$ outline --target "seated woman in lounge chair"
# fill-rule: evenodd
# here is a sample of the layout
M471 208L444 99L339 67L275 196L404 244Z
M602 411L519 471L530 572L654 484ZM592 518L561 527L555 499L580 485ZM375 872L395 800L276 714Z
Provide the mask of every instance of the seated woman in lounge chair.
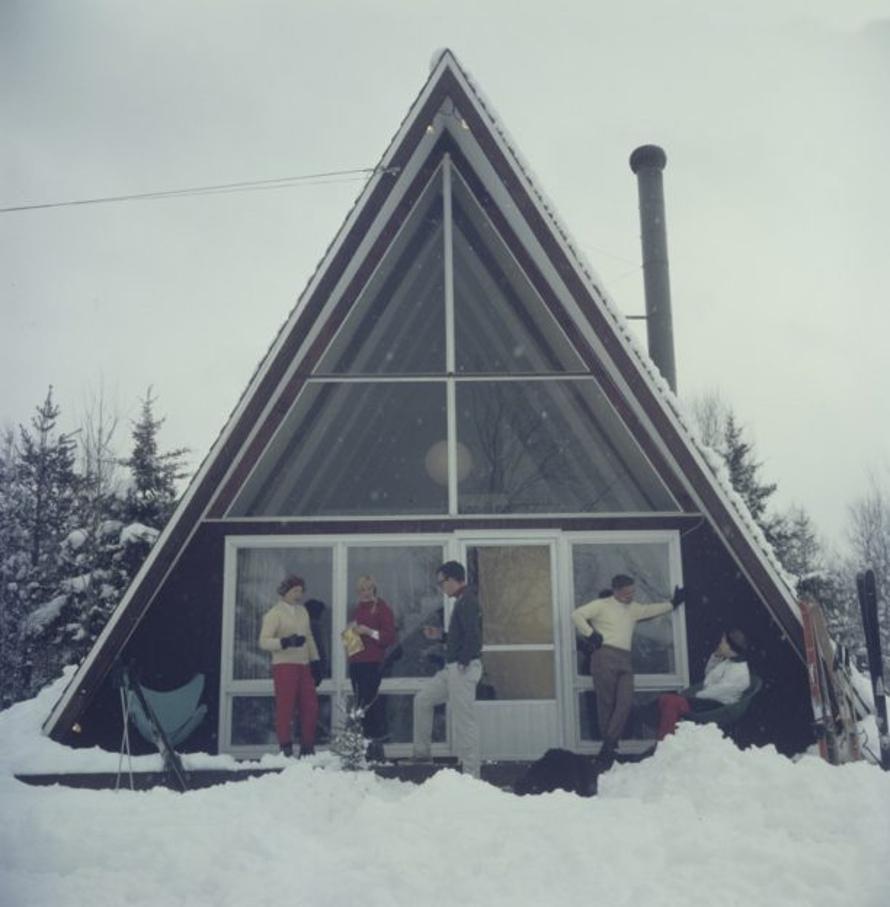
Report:
M738 702L750 685L751 677L747 661L747 641L744 632L736 628L725 632L706 665L704 681L700 689L689 695L678 693L668 693L658 697L659 717L657 736L659 741L674 731L680 719L691 712L707 711L719 706Z

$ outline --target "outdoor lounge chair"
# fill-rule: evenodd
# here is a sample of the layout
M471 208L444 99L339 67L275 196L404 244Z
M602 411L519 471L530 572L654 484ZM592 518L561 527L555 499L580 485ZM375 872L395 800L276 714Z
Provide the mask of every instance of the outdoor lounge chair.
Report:
M713 709L691 712L685 715L682 720L688 720L697 723L714 723L723 728L731 727L745 714L754 698L763 686L763 680L752 672L749 686L739 701L731 704L715 706ZM683 695L692 696L702 688L702 684L697 684L683 691Z
M207 706L199 703L205 681L204 674L196 674L186 685L170 691L157 691L144 687L124 668L119 671L118 680L121 697L123 727L117 784L119 788L124 752L130 758L129 725L131 721L143 738L157 748L162 757L165 774L184 791L189 787L181 761L174 747L185 741L203 720L207 711ZM133 789L132 769L130 770L130 785Z
M164 692L154 691L139 684L145 700L153 711L171 746L175 747L186 740L203 720L207 711L207 706L199 703L205 682L204 674L196 674L188 683L174 690ZM129 716L142 737L149 743L155 744L155 729L132 686L137 682L130 678L130 687L127 692Z

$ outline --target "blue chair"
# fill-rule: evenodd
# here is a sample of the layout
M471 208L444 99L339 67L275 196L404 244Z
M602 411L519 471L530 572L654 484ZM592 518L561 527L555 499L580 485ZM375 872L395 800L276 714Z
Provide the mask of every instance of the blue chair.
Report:
M197 674L185 685L174 690L162 692L143 687L124 666L117 666L115 682L119 689L122 709L123 731L117 777L116 790L120 787L124 754L127 758L130 787L135 788L130 759L129 725L131 721L144 739L157 748L163 760L164 772L170 782L184 791L188 789L188 779L175 747L187 739L203 720L207 712L207 706L199 703L205 681L204 674Z
M186 740L203 720L207 712L207 706L199 703L205 684L205 676L197 673L188 683L174 690L162 692L153 690L140 685L143 696L155 715L171 746L174 747ZM149 743L156 744L156 736L151 721L134 691L128 688L127 693L128 713L139 733ZM137 682L130 678L131 685Z

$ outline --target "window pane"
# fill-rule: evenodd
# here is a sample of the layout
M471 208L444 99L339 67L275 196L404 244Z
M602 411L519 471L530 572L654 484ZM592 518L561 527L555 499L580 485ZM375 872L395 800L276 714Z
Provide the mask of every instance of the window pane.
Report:
M230 514L241 516L356 515L442 513L447 511L447 469L444 477L431 455L446 436L445 383L388 383L310 384L303 392L232 507Z
M459 382L457 387L458 437L469 453L469 467L459 487L459 508L461 513L608 512L673 511L677 509L664 486L593 380L517 382Z
M288 548L239 548L237 556L237 566L233 679L246 679L271 678L271 655L259 648L258 641L263 615L278 601L277 586L289 574L300 575L306 582L306 593L304 601L315 599L325 604L319 620L313 622L313 633L321 654L330 653L332 626L330 606L332 586L332 549L322 547ZM330 677L330 658L325 658L326 676Z
M278 743L275 733L275 704L273 696L235 696L232 702L231 746L268 746L278 750ZM331 738L332 696L319 696L319 716L317 724L316 745L327 745ZM299 742L300 731L299 720L294 720L294 741Z
M483 661L484 671L480 686L484 688L481 698L497 700L555 700L554 655L552 651L483 651Z
M576 544L572 546L575 599L574 608L598 597L599 590L609 589L612 576L620 573L635 578L635 600L642 603L664 602L670 599L672 592L670 577L669 550L667 543L640 543L636 544ZM634 672L640 674L672 674L677 671L673 639L673 615L669 613L656 618L638 622L634 631L632 653ZM588 674L587 659L578 656L578 674Z
M579 371L585 368L580 358L461 178L455 174L453 182L453 228L455 320L455 352L457 372L508 373Z
M356 608L356 587L359 576L369 575L375 578L379 596L389 604L394 613L398 635L397 645L388 652L383 677L431 677L441 665L443 658L441 645L427 641L422 632L424 625L442 626L443 597L435 584L435 572L444 560L442 545L425 546L357 546L348 548L348 592L350 603L348 614L350 620Z
M435 175L371 279L360 295L317 368L315 374L396 374L445 373L444 245L443 230L442 178L440 170Z
M657 731L658 712L657 701L660 692L647 692L634 693L634 704L622 737L625 740L650 740L655 738ZM579 717L579 732L581 741L602 741L602 736L598 723L595 692L585 691L577 695L577 705Z
M550 550L548 546L516 545L512 546L471 546L466 549L470 581L478 587L483 619L483 644L490 645L553 643L552 591L550 567Z

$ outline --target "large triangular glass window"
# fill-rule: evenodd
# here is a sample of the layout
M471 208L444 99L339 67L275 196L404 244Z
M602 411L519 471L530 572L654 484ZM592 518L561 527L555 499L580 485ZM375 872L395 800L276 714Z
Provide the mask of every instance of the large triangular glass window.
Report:
M331 345L315 370L316 375L350 374L442 374L445 370L445 299L442 177L440 168L435 174L352 308Z
M675 501L593 379L569 380L549 379L541 380L478 380L457 382L457 437L465 464L458 496L460 513L622 513L678 510Z
M444 381L364 382L313 382L306 386L231 508L231 516L326 516L446 513L448 504L447 475L439 463L446 433L446 390Z
M452 182L452 195L455 355L456 373L554 373L586 370L581 359L511 253L480 205L454 168Z

